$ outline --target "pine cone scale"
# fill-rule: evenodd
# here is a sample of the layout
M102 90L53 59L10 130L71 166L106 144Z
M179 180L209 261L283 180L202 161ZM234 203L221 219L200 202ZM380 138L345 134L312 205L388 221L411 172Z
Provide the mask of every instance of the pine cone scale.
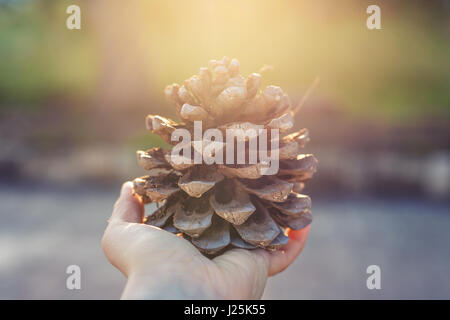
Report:
M198 198L211 189L219 182L225 177L219 173L211 168L199 166L195 166L180 178L178 182L178 186L190 196Z
M225 221L219 218L213 219L212 227L209 228L198 237L190 239L192 242L199 250L208 254L214 254L223 249L229 245L231 241L230 235L229 224Z
M266 248L271 251L275 251L280 249L282 247L288 243L289 239L283 232L280 232L279 234Z
M295 230L299 230L305 227L311 223L312 221L312 216L311 211L307 209L303 211L300 215L296 216L286 215L281 213L281 212L271 209L269 209L272 217L278 222L278 224L284 227L289 228Z
M286 201L281 203L272 202L271 205L282 213L291 216L297 216L306 210L311 208L311 200L308 196L292 193L287 196L288 197Z
M241 225L234 225L234 227L244 241L245 241L256 246L266 247L277 237L281 230L269 214L268 210L260 203L257 201L253 201L256 208L255 212Z
M281 202L285 201L287 197L292 190L294 184L274 177L263 176L262 178L255 180L243 179L239 179L238 182L242 187L246 191L262 199L267 200L273 202Z
M235 225L239 225L245 222L248 218L256 209L250 200L249 195L241 190L237 190L234 186L234 184L229 183L224 186L218 187L214 194L211 195L210 199L210 203L216 214L222 218Z
M173 225L178 229L190 236L195 238L201 235L212 223L212 219L214 212L210 206L208 200L205 198L196 199L198 198L187 198L178 204L174 217L173 221Z

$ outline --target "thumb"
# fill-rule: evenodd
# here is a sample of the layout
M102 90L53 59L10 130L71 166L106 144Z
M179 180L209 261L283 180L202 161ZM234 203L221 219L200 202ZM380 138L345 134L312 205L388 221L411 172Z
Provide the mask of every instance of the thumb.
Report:
M111 217L108 221L109 223L102 238L102 247L105 254L109 261L121 271L125 275L127 275L129 269L128 260L126 256L127 251L126 249L131 242L129 238L130 234L136 235L136 227L141 226L140 223L142 223L144 212L144 207L140 198L133 193L133 186L132 182L125 182L122 186L119 198L115 202ZM128 228L133 225L132 229Z
M133 189L133 185L131 181L126 181L122 186L119 198L115 203L111 217L108 222L122 222L141 223L143 219L144 212L144 208L143 204L141 200L138 196L134 194Z

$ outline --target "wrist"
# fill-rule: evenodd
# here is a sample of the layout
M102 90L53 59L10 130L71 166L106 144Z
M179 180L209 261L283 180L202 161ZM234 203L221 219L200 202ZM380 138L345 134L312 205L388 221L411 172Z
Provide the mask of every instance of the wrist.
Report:
M165 272L167 273L144 274L142 273L133 273L129 275L127 283L122 295L121 299L153 299L157 300L164 299L172 300L190 299L194 300L209 299L221 299L221 297L210 288L206 288L204 284L189 278L188 280L186 276L187 275L181 276L176 273Z

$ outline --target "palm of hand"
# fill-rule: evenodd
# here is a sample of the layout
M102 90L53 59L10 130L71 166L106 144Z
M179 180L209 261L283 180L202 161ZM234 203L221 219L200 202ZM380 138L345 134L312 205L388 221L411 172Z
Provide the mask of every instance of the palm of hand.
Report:
M139 198L133 195L131 183L125 183L122 189L120 198L116 203L110 220L102 241L103 250L109 261L128 277L128 284L123 294L123 298L194 298L257 299L262 296L268 276L275 274L285 269L296 257L303 248L305 243L309 228L289 232L290 240L283 250L275 252L268 252L262 249L251 250L235 249L227 251L211 260L204 256L189 242L182 238L161 229L141 223L144 211L143 206Z

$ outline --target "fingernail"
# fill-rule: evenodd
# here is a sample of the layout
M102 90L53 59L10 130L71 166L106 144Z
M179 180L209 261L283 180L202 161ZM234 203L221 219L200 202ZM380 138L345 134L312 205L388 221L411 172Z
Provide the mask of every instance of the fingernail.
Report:
M133 185L131 181L129 181L125 182L122 186L121 191L121 196L131 193L132 188L133 190Z

